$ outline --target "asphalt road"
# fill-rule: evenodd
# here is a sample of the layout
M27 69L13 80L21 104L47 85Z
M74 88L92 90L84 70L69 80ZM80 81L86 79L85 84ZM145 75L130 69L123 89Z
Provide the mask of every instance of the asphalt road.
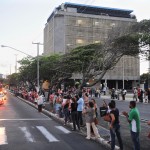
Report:
M18 99L18 98L8 94L7 99L4 105L0 106L0 150L48 150L46 149L57 150L59 149L64 150L85 150L83 149L90 150L92 149L97 150L104 150L107 149L98 143L92 140L86 140L85 137L77 132L73 132L68 128L59 123L51 118L50 118L42 113L39 113L36 109L24 102Z
M150 103L146 104L148 103L142 103L138 102L137 104L137 108L139 109L141 119L144 120L150 120L150 110L149 112L150 108ZM126 111L129 112L130 110L129 106L129 102L131 99L132 101L131 97L130 100L129 99L124 101L122 100L115 100L117 108L118 107L120 111L121 114L122 111ZM105 100L107 104L110 102L110 98L103 96L102 97L102 98L95 98L98 105L98 107L102 106L103 102L103 99Z

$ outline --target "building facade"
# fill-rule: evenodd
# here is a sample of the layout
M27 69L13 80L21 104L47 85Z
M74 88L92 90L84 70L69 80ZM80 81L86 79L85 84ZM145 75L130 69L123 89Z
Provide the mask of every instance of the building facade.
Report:
M108 38L110 31L114 28L127 26L131 25L137 21L135 16L131 14L133 10L128 10L112 8L103 7L86 5L70 3L63 3L55 9L47 20L44 30L44 55L49 55L57 53L63 54L70 51L70 50L79 46L87 45L93 43L97 43L104 42ZM134 57L124 56L113 69L108 71L103 78L102 83L107 82L107 86L110 88L121 88L132 89L133 86L137 86L138 82L139 84L140 70L139 57ZM76 78L80 78L77 75Z

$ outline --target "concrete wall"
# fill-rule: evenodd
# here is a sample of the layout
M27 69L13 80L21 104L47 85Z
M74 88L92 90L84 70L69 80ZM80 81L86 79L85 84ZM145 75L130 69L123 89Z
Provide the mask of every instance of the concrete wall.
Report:
M45 25L44 32L44 53L42 54L46 55L49 55L54 53L54 18L53 18Z
M54 19L54 53L65 53L65 46L64 48L65 44L65 31L64 20L64 16L62 15L58 16L60 15L57 16L57 14Z

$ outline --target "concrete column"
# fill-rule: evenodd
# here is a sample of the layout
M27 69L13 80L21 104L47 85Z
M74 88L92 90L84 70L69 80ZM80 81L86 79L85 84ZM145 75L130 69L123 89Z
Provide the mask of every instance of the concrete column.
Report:
M118 89L118 80L116 80L116 89Z

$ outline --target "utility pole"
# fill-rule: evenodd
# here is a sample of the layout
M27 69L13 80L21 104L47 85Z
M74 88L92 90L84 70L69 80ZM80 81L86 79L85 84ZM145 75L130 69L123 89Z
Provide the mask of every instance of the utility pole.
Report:
M150 61L149 59L149 64L148 73L148 89L150 86ZM149 58L150 58L150 51L147 53L149 54Z
M124 66L124 62L125 64L124 59L125 59L123 55L123 59L122 64L123 65L122 70L122 76L123 80L122 78L123 82L123 87L122 87L124 90L124 68L125 70Z
M10 65L10 76L11 74L11 63Z
M17 73L17 55L19 54L15 54L16 58L15 65L15 73Z
M39 45L44 45L39 42L37 43L32 42L32 44L36 44L37 46L37 87L39 92L40 87L39 82Z

